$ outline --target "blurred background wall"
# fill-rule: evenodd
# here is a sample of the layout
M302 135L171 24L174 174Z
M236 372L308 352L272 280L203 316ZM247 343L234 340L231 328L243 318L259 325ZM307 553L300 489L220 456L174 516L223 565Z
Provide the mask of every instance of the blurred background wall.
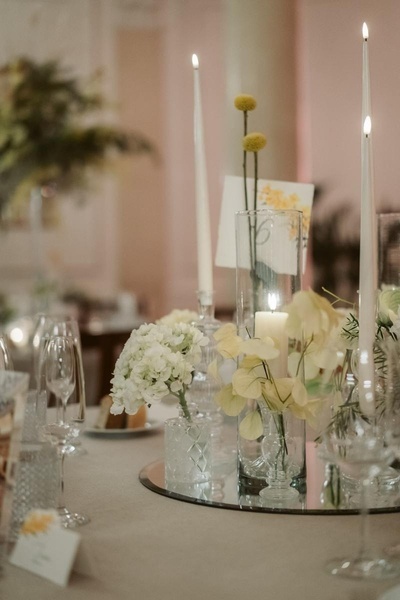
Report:
M110 101L102 119L143 133L157 146L157 156L124 157L112 171L96 177L92 191L82 203L79 194L62 203L62 219L57 227L44 230L44 250L47 272L63 286L72 286L98 297L111 297L123 289L135 294L150 318L158 317L174 308L195 308L197 284L193 136L193 87L192 52L199 55L213 240L215 249L224 174L241 174L242 116L234 109L233 100L238 93L254 94L259 107L251 116L251 129L265 132L269 143L260 156L260 177L314 183L318 191L313 220L313 260L308 267L305 285L326 285L338 293L353 295L356 284L360 189L360 153L362 21L369 24L376 198L379 210L399 209L397 156L400 124L397 114L400 95L399 69L400 39L395 29L400 17L400 4L395 0L143 0L0 0L0 64L22 54L41 60L57 58L83 80L99 68L102 72L101 89ZM0 292L13 293L29 290L32 274L29 226L0 233ZM215 269L216 303L220 308L234 307L234 273L230 269Z

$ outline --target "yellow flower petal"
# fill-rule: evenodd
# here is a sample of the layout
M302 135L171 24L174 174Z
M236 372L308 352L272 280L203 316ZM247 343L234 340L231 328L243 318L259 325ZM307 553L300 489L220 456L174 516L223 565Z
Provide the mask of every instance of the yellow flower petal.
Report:
M298 418L306 421L313 429L318 430L318 416L323 409L326 403L323 399L317 398L311 400L304 406L297 404L293 403L290 407L290 411Z
M312 401L308 394L306 389L300 379L295 378L294 381L291 394L293 399L294 403L301 406L305 406Z
M304 374L306 380L311 380L318 376L320 368L317 366L310 356L306 355L304 358ZM299 352L294 352L289 355L288 360L288 371L291 377L296 377L298 374L299 368L299 362L301 358L302 354Z
M398 318L398 313L400 305L400 291L399 287L394 289L386 289L380 292L378 296L378 309L380 318L384 321L388 318L393 322Z
M263 363L262 359L258 358L257 356L251 355L249 356L245 356L241 362L240 367L244 369L251 370L258 368L260 377L265 377L265 372L263 369Z
M285 411L293 401L292 394L291 396L295 378L280 378L273 381L265 381L264 388L265 399L271 409L280 412Z
M283 309L289 314L286 323L286 329L290 337L301 340L304 333L305 338L309 339L313 336L325 336L339 325L344 316L338 311L334 309L327 299L310 289L306 291L295 292L291 303Z
M261 381L257 374L257 372L253 371L248 371L247 369L239 368L234 374L232 378L232 382L234 393L246 398L256 399L260 397L262 389L261 386Z
M239 352L249 355L253 355L267 361L278 357L280 353L278 349L274 345L274 341L270 338L264 338L263 340L255 338L244 341L240 344Z
M239 355L240 351L240 345L242 340L239 336L233 335L235 336L228 336L219 341L217 345L217 351L225 358L231 359L235 358Z
M237 334L237 327L232 323L226 323L226 324L219 328L213 335L213 336L216 341L220 341L226 337L232 336Z
M246 415L239 425L239 432L241 436L245 439L250 440L255 440L263 434L263 426L261 417L258 411L254 411Z
M246 399L240 396L233 393L232 384L228 384L217 393L215 397L216 402L228 416L238 416L244 407L246 403Z

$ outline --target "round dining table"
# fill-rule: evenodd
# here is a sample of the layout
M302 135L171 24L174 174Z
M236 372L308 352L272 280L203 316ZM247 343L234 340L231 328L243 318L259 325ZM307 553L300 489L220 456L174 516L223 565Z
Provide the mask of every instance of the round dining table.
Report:
M176 600L183 597L192 600L242 600L252 598L276 600L376 600L400 584L399 580L354 580L332 576L323 569L328 559L357 552L360 520L357 514L281 514L228 509L183 501L156 493L141 483L139 474L145 466L163 458L163 420L177 411L173 405L154 405L148 413L153 425L147 432L101 435L88 429L82 440L84 454L66 459L65 472L65 492L68 507L90 515L90 523L78 529L81 539L78 554L67 587L61 587L45 579L7 563L0 578L0 600ZM371 539L378 549L400 541L400 513L370 515ZM95 418L96 407L88 411L88 426ZM396 597L400 598L400 587Z

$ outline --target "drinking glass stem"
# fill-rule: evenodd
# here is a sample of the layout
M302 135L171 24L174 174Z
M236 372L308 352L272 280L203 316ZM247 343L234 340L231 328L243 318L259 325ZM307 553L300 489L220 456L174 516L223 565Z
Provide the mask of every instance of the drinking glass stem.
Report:
M361 501L360 514L361 518L360 541L358 553L358 558L362 559L367 558L370 554L370 528L369 509L368 505L369 495L370 481L369 477L365 477L362 479L361 496Z
M65 454L63 446L60 450L59 448L60 458L59 464L60 472L60 486L59 491L58 510L61 510L65 508L64 491L64 466Z

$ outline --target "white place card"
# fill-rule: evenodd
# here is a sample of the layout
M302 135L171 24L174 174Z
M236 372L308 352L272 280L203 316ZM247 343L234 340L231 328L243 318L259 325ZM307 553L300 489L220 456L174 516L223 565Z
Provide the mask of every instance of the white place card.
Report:
M304 268L306 263L306 253L309 230L309 225L314 193L314 185L308 184L258 179L256 209L293 209L303 212L303 226ZM215 262L216 266L222 267L235 268L236 264L235 217L236 212L245 210L243 184L243 177L235 176L225 176L223 197L221 206L216 257ZM248 177L247 182L249 208L253 208L254 202L254 179ZM281 255L282 249L281 243L277 256Z
M53 511L36 510L29 513L26 518L15 546L10 557L11 564L28 570L61 586L66 586L68 582L80 541L80 535L76 532L65 529L59 524L57 512Z

